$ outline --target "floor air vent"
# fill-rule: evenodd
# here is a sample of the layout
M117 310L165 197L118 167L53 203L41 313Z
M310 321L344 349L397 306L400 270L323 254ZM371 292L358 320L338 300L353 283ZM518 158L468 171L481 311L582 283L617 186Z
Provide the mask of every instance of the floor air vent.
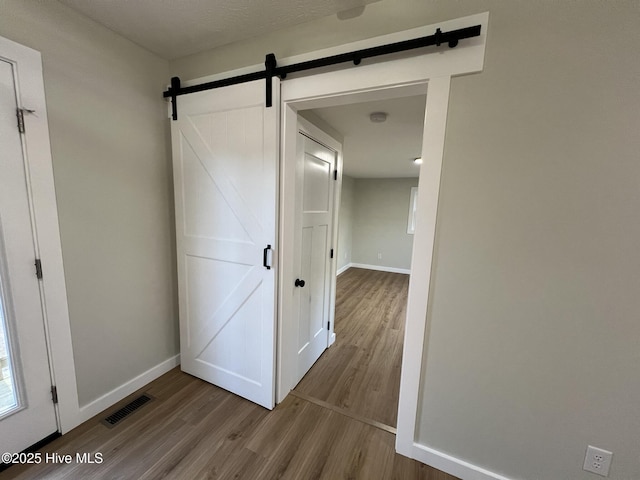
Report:
M146 394L142 394L141 396L135 399L125 406L119 410L102 420L102 423L108 427L113 427L126 418L131 414L147 403L154 398Z

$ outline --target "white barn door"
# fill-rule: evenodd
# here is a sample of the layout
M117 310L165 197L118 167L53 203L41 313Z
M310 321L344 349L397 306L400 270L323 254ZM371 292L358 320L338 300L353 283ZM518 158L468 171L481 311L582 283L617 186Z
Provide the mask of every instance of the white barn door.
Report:
M277 177L279 126L279 80L273 79L273 107L265 108L265 81L257 81L178 97L178 121L171 121L173 151L182 370L270 409L274 407L275 338L276 318L275 298L276 293L274 248L276 244Z

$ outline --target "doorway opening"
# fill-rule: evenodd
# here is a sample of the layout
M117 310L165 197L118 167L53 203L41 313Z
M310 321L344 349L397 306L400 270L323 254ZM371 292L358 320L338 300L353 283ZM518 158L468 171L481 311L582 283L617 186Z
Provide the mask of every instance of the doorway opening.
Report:
M404 332L413 239L412 193L417 189L420 166L415 161L421 154L426 95L412 95L299 111L298 115L342 142L342 175L339 183L334 226L337 230L334 261L335 285L328 308L332 308L334 343L319 358L293 390L293 394L329 407L395 434L397 419Z

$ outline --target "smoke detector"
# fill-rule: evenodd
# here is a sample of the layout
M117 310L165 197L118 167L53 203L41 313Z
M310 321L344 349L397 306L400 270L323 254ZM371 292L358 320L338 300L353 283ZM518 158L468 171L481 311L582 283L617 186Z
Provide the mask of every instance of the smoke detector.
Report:
M370 118L371 122L376 123L381 123L385 122L388 116L388 114L384 112L374 112L370 114Z

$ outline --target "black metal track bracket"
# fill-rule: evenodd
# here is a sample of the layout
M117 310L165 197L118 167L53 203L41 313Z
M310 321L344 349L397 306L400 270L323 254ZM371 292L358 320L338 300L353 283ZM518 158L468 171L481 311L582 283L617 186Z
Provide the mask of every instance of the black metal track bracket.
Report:
M267 108L272 106L272 95L273 91L272 86L272 81L277 65L275 54L270 53L267 54L265 59L266 89L266 99L265 103Z
M446 32L442 32L440 28L432 35L369 48L360 50L278 67L275 55L271 53L266 55L265 62L265 70L192 86L186 87L181 87L179 77L172 77L170 88L163 93L164 98L171 98L173 120L177 120L177 96L258 80L265 79L266 94L265 101L266 107L271 107L273 103L272 92L272 82L274 75L284 80L288 74L350 62L356 65L360 65L364 59L385 55L431 46L439 47L445 43L451 48L456 47L461 39L465 39L480 36L481 32L481 25L476 25Z
M180 81L180 77L171 77L171 87L166 91L171 93L170 94L172 105L172 118L174 121L178 119L177 112L177 97L181 89ZM167 97L167 95L164 96Z

